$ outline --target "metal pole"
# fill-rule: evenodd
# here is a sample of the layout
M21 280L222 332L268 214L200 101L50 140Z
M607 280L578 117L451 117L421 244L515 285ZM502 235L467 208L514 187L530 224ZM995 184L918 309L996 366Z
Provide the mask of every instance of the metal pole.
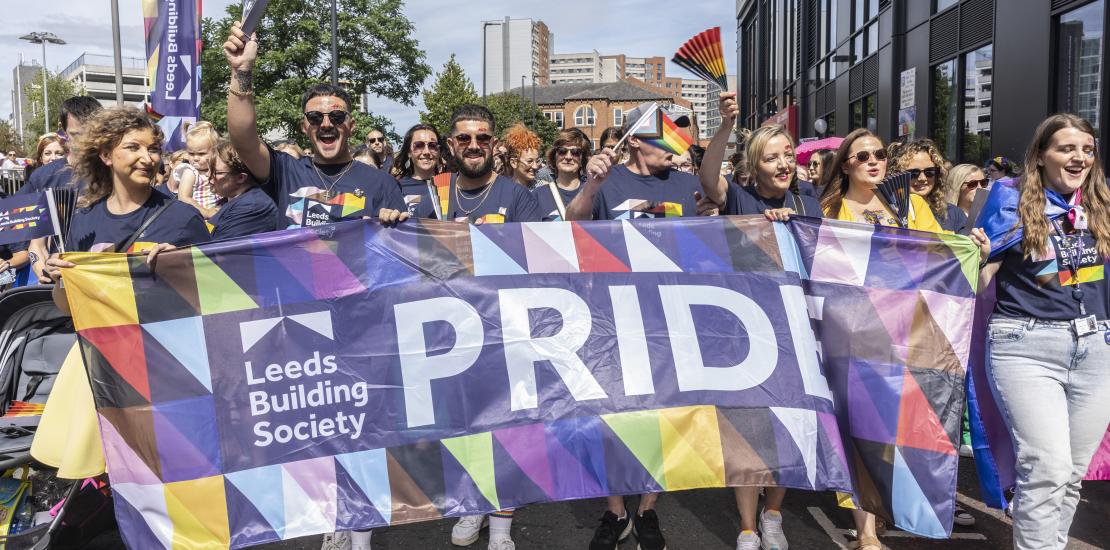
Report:
M525 94L525 75L522 74L521 77L521 121L523 124L526 115L525 108L526 97Z
M532 125L533 131L536 127L536 114L538 110L536 103L536 89L535 76L533 73L532 82L532 107L533 105L532 114Z
M44 105L44 128L43 133L50 133L48 97L48 78L46 66L46 41L44 37L42 41L43 59L43 66L42 70Z
M111 4L112 18L113 46L115 77L116 99L117 106L123 107L124 103L122 69L122 62L119 17L119 7L118 0L112 0Z
M337 0L332 0L331 5L331 26L332 34L331 38L332 60L331 80L334 86L338 86L339 82L338 73L338 65L339 61L337 47L337 34L338 30L337 15Z

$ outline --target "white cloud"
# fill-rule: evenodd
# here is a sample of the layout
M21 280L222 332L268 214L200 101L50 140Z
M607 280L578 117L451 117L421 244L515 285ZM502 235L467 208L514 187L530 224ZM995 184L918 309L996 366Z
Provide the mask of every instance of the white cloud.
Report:
M529 17L544 21L555 35L555 53L597 50L602 53L623 53L633 56L670 56L686 39L709 27L721 26L727 66L735 72L735 3L722 0L685 0L679 9L661 9L660 3L643 0L563 0L543 3L500 0L469 4L464 8L448 2L408 2L404 12L414 24L416 37L427 54L427 63L437 72L453 52L479 92L481 79L481 21L515 17ZM26 59L41 59L41 47L17 39L23 33L38 30L52 31L71 43L65 46L48 46L48 67L52 70L62 69L84 52L111 54L112 49L109 4L108 0L52 0L24 12L8 10L0 41L0 89L5 90L0 99L0 113L10 113L11 107L12 71L22 53ZM124 55L144 57L140 0L120 0L121 40ZM379 98L370 103L371 109L392 119L400 132L415 123L423 101L418 97L414 108ZM220 17L234 0L204 0L205 17ZM686 72L670 63L667 74L689 76Z

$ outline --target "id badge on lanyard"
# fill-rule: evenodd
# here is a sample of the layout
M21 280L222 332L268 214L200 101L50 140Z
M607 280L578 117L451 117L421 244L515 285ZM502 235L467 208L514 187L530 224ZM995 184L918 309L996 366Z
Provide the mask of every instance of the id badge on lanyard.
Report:
M1083 229L1076 228L1076 235L1066 235L1063 230L1058 220L1054 219L1050 221L1055 232L1059 238L1058 244L1059 256L1067 260L1068 267L1071 272L1071 277L1075 282L1071 292L1072 298L1078 303L1080 318L1074 319L1071 323L1077 336L1083 336L1097 332L1098 326L1096 315L1088 315L1083 301L1084 293L1079 282L1079 272L1083 251Z

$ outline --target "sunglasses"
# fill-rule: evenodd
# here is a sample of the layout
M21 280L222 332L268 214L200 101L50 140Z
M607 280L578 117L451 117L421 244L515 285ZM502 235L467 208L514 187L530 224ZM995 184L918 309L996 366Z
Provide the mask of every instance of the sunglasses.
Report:
M339 125L345 122L349 114L345 111L341 110L333 110L327 113L323 113L318 111L309 111L304 113L305 119L312 125L317 126L322 124L324 119L325 114L333 125Z
M378 137L376 138L369 138L367 139L367 143L382 143L384 142L384 138Z
M866 163L870 161L873 156L876 161L881 162L887 160L887 152L883 149L878 149L873 151L860 151L855 154L854 157L859 163Z
M416 151L420 151L427 150L435 152L439 150L438 142L434 141L425 142L423 141L416 141L411 143L411 150L415 152Z
M984 179L970 180L964 182L963 184L964 188L968 189L972 189L978 187L985 189L988 188L989 180L985 178Z
M556 150L556 156L562 156L568 154L578 157L582 156L582 150L576 147L557 147Z
M467 147L473 142L476 141L478 146L484 148L489 147L493 139L493 136L485 133L476 135L461 133L452 137L460 146Z
M934 179L938 173L938 169L934 167L922 169L910 169L905 172L910 173L911 179L915 180L919 178L922 173L929 179Z

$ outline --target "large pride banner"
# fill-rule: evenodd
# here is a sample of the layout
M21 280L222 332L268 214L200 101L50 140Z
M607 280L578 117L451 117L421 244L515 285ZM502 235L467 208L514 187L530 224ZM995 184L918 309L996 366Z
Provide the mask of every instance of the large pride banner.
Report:
M151 273L141 256L75 253L65 281L93 390L121 530L130 548L235 548L320 533L437 519L546 502L656 491L752 485L855 492L856 501L907 530L936 538L950 534L958 457L956 451L974 302L977 250L967 238L802 218L783 224L752 217L480 225L411 220L391 229L364 220L268 234L165 253Z

